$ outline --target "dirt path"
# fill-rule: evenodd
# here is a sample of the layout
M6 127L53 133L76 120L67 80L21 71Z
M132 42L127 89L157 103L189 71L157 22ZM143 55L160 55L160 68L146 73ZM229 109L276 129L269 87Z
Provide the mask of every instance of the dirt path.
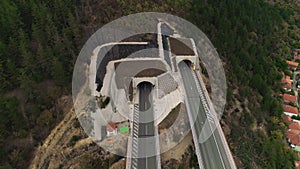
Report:
M66 153L65 155L66 144L68 143L68 139L77 133L76 132L75 130L70 130L75 119L75 114L72 110L70 112L66 114L65 118L52 130L48 137L44 140L43 144L39 146L36 150L34 154L34 159L33 159L29 168L31 169L46 168L58 168L57 164L58 165L62 162L66 160Z
M41 145L37 147L34 153L34 157L30 164L29 169L45 169L43 168L52 169L62 168L79 169L80 167L80 163L84 156L89 156L101 161L109 158L110 154L109 154L94 143L93 143L91 138L87 136L81 127L78 123L76 113L74 112L74 108L72 108L73 103L72 102L71 96L65 96L61 98L60 102L65 102L61 100L69 100L64 106L65 110L63 110L65 115L63 119L51 132ZM79 137L79 140L75 141L76 142L72 141L74 136Z

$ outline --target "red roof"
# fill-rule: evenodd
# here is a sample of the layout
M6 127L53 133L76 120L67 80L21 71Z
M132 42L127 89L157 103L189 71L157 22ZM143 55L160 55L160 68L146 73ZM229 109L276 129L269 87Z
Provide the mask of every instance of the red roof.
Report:
M298 122L293 122L289 125L289 129L296 130L300 131L300 126Z
M115 123L111 122L110 121L107 125L107 131L112 132L117 128L117 125Z
M288 139L289 139L291 144L298 146L300 146L300 138L299 131L295 130L293 130L289 129L285 134Z
M296 56L294 56L294 60L300 60L300 55Z
M284 112L288 112L293 114L298 115L298 108L291 106L287 105L283 105Z
M287 75L286 78L287 82L290 83L291 83L290 76Z
M288 124L291 124L292 122L292 118L291 117L287 115L283 115L283 117L282 117L284 122Z
M282 84L284 88L291 89L292 88L292 84L290 78L290 76L286 76L282 78L281 81Z
M286 84L284 85L283 86L283 87L288 89L292 89L292 85L290 84Z
M292 103L296 102L296 96L295 96L288 94L284 94L283 97L284 101L289 102L294 102Z
M291 67L298 67L299 63L297 62L290 61L286 61L287 64Z
M296 169L300 169L300 161L295 161L295 163Z

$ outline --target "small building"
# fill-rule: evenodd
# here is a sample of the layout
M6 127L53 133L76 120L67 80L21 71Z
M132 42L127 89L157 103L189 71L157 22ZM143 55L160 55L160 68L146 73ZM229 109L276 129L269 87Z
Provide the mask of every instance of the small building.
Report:
M300 161L295 161L295 165L296 169L300 169Z
M290 143L290 146L296 150L300 150L300 131L298 130L289 129L285 134L287 138L289 143Z
M292 80L291 80L290 76L287 75L285 78L286 79L287 83L292 84Z
M292 117L284 114L282 117L284 122L289 125L293 122L293 119L291 118Z
M300 126L298 122L293 122L289 124L289 129L294 130L298 130L300 135Z
M290 69L296 70L299 64L298 62L290 61L286 61L287 65L288 63L289 68L292 68Z
M295 50L294 54L294 58L295 62L296 60L300 60L300 55L297 50L296 52Z
M300 55L295 55L294 58L294 60L300 60Z
M288 94L283 94L283 99L285 103L295 103L296 101L296 96L295 96Z
M292 82L290 78L290 76L286 76L282 78L281 81L283 88L288 91L291 91L292 87Z
M117 135L118 131L118 128L116 124L112 122L109 122L106 127L107 135L108 136Z
M285 114L289 116L297 116L298 114L298 109L299 108L288 105L283 105L284 113Z

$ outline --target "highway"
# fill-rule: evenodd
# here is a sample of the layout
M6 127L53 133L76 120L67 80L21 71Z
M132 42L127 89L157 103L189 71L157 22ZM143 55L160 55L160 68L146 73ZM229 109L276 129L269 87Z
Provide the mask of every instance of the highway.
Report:
M155 139L155 137L153 137L155 133L154 126L154 118L152 100L152 84L148 83L142 83L138 85L139 95L139 111L134 111L139 115L135 114L134 116L138 116L138 136L139 140L137 146L138 157L142 157L143 158L134 159L137 160L137 165L136 167L132 165L131 168L146 169L156 169L157 167L156 156L146 157L144 156L147 156L147 152L155 152L156 148ZM147 137L149 138L146 140L141 141L140 139L142 138L146 138ZM137 151L136 150L134 150L135 145L134 147L133 145L133 151Z
M201 94L199 91L199 84L194 77L195 77L195 73L189 66L187 62L181 61L178 66L182 79L183 84L186 94L186 102L188 102L187 106L189 106L189 112L195 121L194 127L196 133L191 133L196 135L196 138L199 138L200 132L211 133L212 129L211 125L215 125L213 120L212 120L208 111L205 111L204 105L208 102L200 96ZM231 159L229 159L226 153L226 148L224 147L224 143L218 130L216 129L210 137L203 143L198 143L200 142L194 143L199 145L200 152L202 164L201 165L206 169L227 169L234 168L230 162ZM202 131L204 125L207 118L210 125Z

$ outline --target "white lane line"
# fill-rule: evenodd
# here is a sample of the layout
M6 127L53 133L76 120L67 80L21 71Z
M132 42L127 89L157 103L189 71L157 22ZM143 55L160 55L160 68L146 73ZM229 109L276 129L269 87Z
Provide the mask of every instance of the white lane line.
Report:
M220 151L218 143L217 143L215 135L213 131L212 132L212 128L210 122L208 121L210 129L212 133L214 142L215 142L217 150L218 150L218 153L222 163L223 168L226 169L225 164ZM197 85L198 80L197 82L198 79L195 78L195 76L192 77L194 77L194 81ZM203 94L204 94L202 90L199 90L201 91L197 91L201 93L201 94L203 98ZM196 72L192 71L192 74L195 75L195 73Z
M187 94L186 85L183 81L184 80L181 80L180 83L183 89L185 101L188 114L189 121L192 122L193 120L193 114L190 109L191 109L190 104L189 106L188 98ZM200 151L200 149L199 144L195 144L195 148L197 156L199 167L200 169L204 169L203 163L204 164ZM192 132L194 134L192 134L194 142L197 143L198 141L197 135L197 133L194 125L190 123ZM185 66L181 67L182 66L178 65L178 70L182 79L183 79L184 74L186 74L185 71ZM183 70L180 69L184 68L183 69Z

